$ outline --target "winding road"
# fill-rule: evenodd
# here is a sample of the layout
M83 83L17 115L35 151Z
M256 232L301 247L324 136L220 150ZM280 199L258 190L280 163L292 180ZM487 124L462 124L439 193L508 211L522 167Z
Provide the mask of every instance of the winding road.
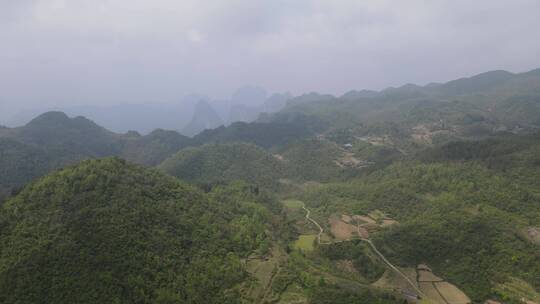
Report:
M323 242L321 241L321 237L324 231L324 230L314 219L310 218L310 210L306 208L304 203L302 201L302 207L306 212L305 218L309 221L310 221L314 224L319 228L319 232L317 236L318 244L332 244L332 242Z
M398 274L403 277L416 292L423 298L428 298L414 283L410 278L405 275L401 270L388 261L384 255L377 249L370 239L364 238L360 238L360 240L368 243L375 254L391 269ZM318 244L323 245L327 245L335 243L339 243L337 242L322 242L321 237L324 232L324 230L319 223L310 217L311 210L307 209L302 201L302 207L306 212L305 218L314 224L319 228L319 232L317 236ZM339 241L340 242L344 241Z

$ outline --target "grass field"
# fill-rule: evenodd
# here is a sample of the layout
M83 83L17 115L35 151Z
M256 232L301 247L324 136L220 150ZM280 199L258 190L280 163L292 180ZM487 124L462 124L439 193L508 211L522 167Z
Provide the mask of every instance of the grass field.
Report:
M297 249L305 251L312 251L314 248L314 243L317 237L316 235L300 235L298 239L299 240L296 240L294 244L294 248Z
M302 208L303 204L301 201L292 199L288 199L286 200L282 200L282 204L287 208L294 209L298 209Z

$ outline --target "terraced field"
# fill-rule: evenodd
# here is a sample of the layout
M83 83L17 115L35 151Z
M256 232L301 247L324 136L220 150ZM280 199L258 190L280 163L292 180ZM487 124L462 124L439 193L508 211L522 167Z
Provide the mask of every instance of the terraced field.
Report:
M316 234L301 234L293 245L294 249L307 253L312 252L316 245L322 246L359 239L368 243L374 253L387 270L381 278L370 287L392 293L401 298L435 304L468 304L472 301L460 290L454 285L435 275L427 265L421 264L414 268L405 268L397 267L387 260L369 239L368 229L375 232L388 226L399 224L378 210L374 210L366 215L350 215L344 214L340 216L332 215L329 219L330 232L334 238L329 241L321 241L320 236L326 233L324 227L311 217L311 212L301 200L282 200L283 205L290 211L296 214L302 209L306 212L304 217L307 223L320 232ZM294 291L294 287L290 287L283 299L287 299L287 303L305 303L305 297L300 293ZM355 273L354 266L350 263L349 267L343 267L346 261L340 260L336 267L344 273ZM328 274L324 275L333 280L333 276ZM337 279L344 283L343 279Z
M380 280L374 283L373 285L380 288L399 291L399 292L413 296L420 296L411 286L410 282L413 282L414 286L421 291L421 297L433 304L465 304L472 303L468 296L454 285L448 282L432 273L431 269L426 265L421 264L416 268L399 268L401 272L405 274L409 280L406 280L394 272L387 271Z

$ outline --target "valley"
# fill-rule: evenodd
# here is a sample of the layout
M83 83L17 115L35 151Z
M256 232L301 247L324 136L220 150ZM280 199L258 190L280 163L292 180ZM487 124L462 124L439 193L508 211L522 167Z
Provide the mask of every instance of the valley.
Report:
M402 270L391 263L376 247L366 234L360 233L360 225L357 223L355 227L358 233L357 237L352 239L349 237L343 239L342 235L333 228L330 234L335 238L330 241L321 241L321 237L325 232L321 225L316 221L310 217L311 211L305 207L304 203L294 200L284 200L283 204L291 210L298 210L299 205L306 212L305 217L306 220L316 226L319 231L315 238L313 235L300 235L293 247L303 252L308 253L314 250L314 246L331 246L337 243L357 240L367 243L371 252L377 257L378 261L386 270L378 280L370 285L364 284L363 289L368 288L374 288L391 294L398 299L411 302L429 303L438 304L464 304L471 303L471 300L461 291L451 284L432 274L432 270L426 265L418 265L417 270L412 270L414 274L410 275L411 269L407 268ZM363 223L375 224L375 219L369 216L354 216L342 215L341 218L344 222L350 222L353 218L362 219ZM349 272L356 272L354 265L350 264L341 271ZM299 242L304 243L311 242L311 245L298 245ZM332 216L329 220L332 227L336 226L332 221ZM293 302L281 301L278 303L295 303ZM380 213L377 209L375 214ZM392 221L386 219L382 221ZM381 220L381 225L384 225Z
M540 223L540 140L537 116L540 81L538 70L518 74L491 72L434 86L403 87L358 95L353 93L338 97L314 94L293 98L278 112L262 115L255 122L240 122L208 129L188 138L175 131L158 129L143 136L136 132L114 133L83 117L72 117L60 112L46 112L21 127L0 129L0 302L5 303L75 303L117 302L164 303L422 303L445 304L489 303L538 303L540 286L540 254L538 238Z
M361 0L227 1L167 0L0 0L0 304L540 304L540 75L540 0L423 1Z

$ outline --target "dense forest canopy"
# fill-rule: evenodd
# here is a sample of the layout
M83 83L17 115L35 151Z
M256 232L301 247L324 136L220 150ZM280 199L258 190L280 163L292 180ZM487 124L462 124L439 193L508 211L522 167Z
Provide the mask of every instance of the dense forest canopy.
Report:
M29 185L19 194L5 203L0 212L0 299L2 303L35 303L39 302L58 303L134 302L141 303L239 303L238 286L247 275L241 260L256 250L267 250L265 230L269 228L272 202L262 196L251 193L249 188L242 185L217 187L207 194L178 180L115 158L85 161L75 166L56 172Z

